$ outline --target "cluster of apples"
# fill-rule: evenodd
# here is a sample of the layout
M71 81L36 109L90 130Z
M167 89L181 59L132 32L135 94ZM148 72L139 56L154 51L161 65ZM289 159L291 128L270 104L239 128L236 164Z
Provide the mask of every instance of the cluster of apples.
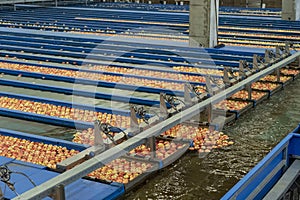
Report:
M283 68L283 70L282 68L280 72L285 75L291 75L295 76L299 74L300 72L300 71L295 69L291 69Z
M147 172L154 166L150 163L143 162L121 158L117 158L119 159L114 160L108 164L88 174L88 176L101 180L110 181L126 184L128 183L143 173Z
M268 75L263 78L259 80L263 81L276 82L277 82L277 76L273 75ZM284 83L290 80L291 78L292 77L284 76L280 76L280 82Z
M250 36L248 35L258 37L269 38L282 39L283 41L289 39L295 39L293 40L298 39L299 41L300 37L298 36L292 36L280 35L264 34L250 33L252 34L246 33L240 33L234 32L235 36ZM232 34L232 32L220 32L223 34Z
M259 27L257 28L252 27L250 28L241 27L225 26L220 26L223 28L235 30L249 30L251 31L256 30L261 31L259 30L264 31L268 30L266 31L277 33L277 32L288 33L298 33L298 31L296 30L292 30L276 29L260 28ZM263 36L266 34L259 34ZM249 33L250 34L249 35L253 34L254 33ZM246 34L249 34L248 33L243 33Z
M82 78L95 80L99 80L108 82L121 83L140 86L146 86L156 88L160 88L174 90L183 90L184 88L184 84L180 83L163 81L147 79L143 78L138 78L118 76L109 75L103 74L93 73L78 71L59 69L43 67L29 66L17 64L0 63L0 68L19 70L27 71L60 76L64 76L78 78Z
M184 80L194 82L205 82L205 78L203 76L189 75L182 74L178 73L170 73L158 71L149 70L145 70L132 68L119 67L101 66L94 66L89 69L111 72L124 74L139 75L151 77L164 78L169 79L180 80Z
M50 144L46 144L18 138L7 136L0 135L0 156L3 156L23 161L37 164L45 166L54 169L56 168L56 164L80 152L73 149L70 150L65 147Z
M85 144L93 146L94 144L94 129L90 128L89 129L80 131L78 131L73 135L73 139L72 141L76 143ZM110 132L109 134L113 137L117 135L117 133ZM103 140L108 139L107 135L103 134L102 133Z
M182 72L197 73L201 74L216 75L223 76L223 71L221 70L213 69L209 69L193 67L177 66L172 68L176 71Z
M4 108L12 110L19 110L19 111L32 113L50 116L62 118L82 121L91 122L95 121L97 119L104 123L109 123L113 126L123 127L126 128L130 127L130 117L112 114L97 112L90 110L85 110L74 108L63 106L59 106L51 104L32 101L20 99L6 97L2 96L0 99L0 108ZM140 124L143 120L138 119Z
M180 143L173 142L168 140L158 139L160 140L156 140L156 146L155 157L162 160L167 158L178 150L184 147L184 144ZM134 149L129 152L129 155L133 156L137 155L138 156L146 157L150 157L152 153L150 147L149 147L145 144L144 144Z
M190 147L190 150L197 150L200 152L208 152L212 149L225 147L233 144L233 142L229 141L229 137L223 133L218 131L208 129L210 128L208 127L202 127L198 126L188 125L179 124L179 125L173 127L167 131L162 134L162 135L166 136L170 136L174 138L181 138L193 140L193 147Z
M248 99L248 91L244 90L242 90L238 92L231 96L231 98L236 98L246 100ZM265 92L257 91L252 91L251 96L252 94L252 100L258 100L260 99L265 95L267 94Z
M214 105L216 108L223 110L227 110L226 111L228 110L239 111L251 104L250 102L244 101L227 100L224 100L220 102L219 103Z
M280 85L275 83L260 82L256 82L252 84L252 89L267 91L272 91L278 87Z
M188 40L188 36L177 36L166 34L159 34L145 33L139 32L141 33L131 32L125 32L121 34L116 35L119 37L130 38L147 38L157 40L162 40L181 41L186 41ZM76 31L72 29L73 30L67 31L64 30L64 32L68 32L76 34L96 35L99 36L109 36L113 37L116 36L115 31L113 30L104 31L100 30L86 31L87 32L80 31ZM10 28L15 28L13 27L12 27Z
M249 40L245 41L245 40L238 39L231 37L233 38L227 39L229 38L220 38L219 42L232 45L233 46L244 46L260 48L267 48L271 49L276 47L277 46L285 46L285 42L275 42L257 41ZM299 44L295 44L294 47L299 50L300 46ZM235 35L235 33L230 33L233 35Z

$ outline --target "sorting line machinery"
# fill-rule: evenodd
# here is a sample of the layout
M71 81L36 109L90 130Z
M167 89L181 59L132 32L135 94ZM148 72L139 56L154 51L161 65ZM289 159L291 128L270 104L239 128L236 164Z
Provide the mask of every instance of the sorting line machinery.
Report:
M217 49L199 49L183 47L178 47L176 51L173 46L157 45L147 45L147 49L141 44L135 44L127 42L109 41L108 44L113 44L117 55L123 53L118 53L117 49L122 47L126 48L137 49L137 51L143 52L150 59L160 62L161 57L165 60L171 61L175 58L173 55L183 54L188 57L191 53L195 58L197 54L205 57L197 68L202 69L218 69L220 73L225 76L210 74L211 77L217 77L226 79L228 85L229 84L238 80L236 76L228 76L224 67L229 65L230 67L238 66L235 71L240 73L239 75L242 80L247 70L258 70L258 61L254 54L257 53L259 57L264 54L253 50L249 50L240 52L236 51ZM4 53L6 57L0 60L2 61L0 72L7 74L16 75L53 80L87 84L131 90L143 91L153 93L159 93L164 92L167 94L183 96L185 101L189 98L186 94L186 88L185 83L189 82L194 85L196 82L172 80L168 80L170 82L180 82L182 85L182 90L185 89L185 91L177 92L160 89L120 84L108 83L102 81L100 85L98 80L87 80L86 78L82 79L81 77L71 77L61 76L61 72L57 77L53 73L47 74L52 69L58 70L59 69L73 71L78 71L76 68L78 62L69 67L57 67L57 63L53 64L49 63L45 64L37 64L30 61L23 61L7 58L14 56L20 58L34 59L40 61L44 60L57 62L57 56L61 54L62 51L54 58L50 56L45 57L44 55L39 56L35 54L33 54L40 51L33 52L24 45L21 52L16 54L15 50L11 53L7 51ZM43 43L42 50L47 49L47 42L63 40L67 44L67 40L72 41L82 41L81 45L86 44L83 42L90 42L87 44L91 45L92 38L87 37L83 38L76 37L71 34L62 37L36 31L23 31L22 36L26 35L29 41L33 37L44 38L40 40ZM72 94L72 89L62 88L58 88L54 86L48 86L36 84L26 83L18 81L6 80L0 80L1 85L9 85L34 89L42 89L48 91L53 91L57 89L58 92L85 96L93 96L92 92L85 92L75 89ZM167 69L175 64L181 66L181 65L192 66L200 63L194 63L186 64L181 62L186 58L184 58L175 62L170 62L166 69L157 69L147 65L147 60L144 61L147 66L142 66L134 67L134 69L143 70L157 71L175 74L179 73ZM30 65L37 66L36 71L22 71L22 68L12 68L12 66L6 63L14 63L27 66ZM276 55L276 59L281 57L279 48L276 52L270 55L271 51L267 51L267 55L264 62L269 63ZM190 75L199 77L203 77L203 82L195 84L205 86L204 82L208 81L206 74L188 73L183 72L184 75ZM105 66L101 69L105 71L100 71L85 69L80 69L79 71L97 73L101 74L116 75L115 73L105 72L106 67ZM101 98L102 93L95 96L106 100L110 98L119 100L123 98L119 96L114 97L111 95L104 94L105 96ZM132 98L129 101L141 104L151 104L150 101ZM68 58L67 56L72 56L71 49L67 46L63 46L64 49L70 53L61 59L65 63ZM11 29L5 33L2 28L3 35L7 35L11 34L16 35L21 35L18 31ZM159 78L151 78L137 75L133 77L138 78L144 78L152 80L166 80L163 76ZM244 65L246 62L237 62L238 59L245 59L245 61L253 60L254 65ZM120 69L128 67L119 61L116 66L115 64L111 65ZM202 65L205 60L206 64L215 62L221 66L217 67ZM131 75L117 74L118 76L127 77L132 77ZM289 54L288 45L286 51L282 51L284 55ZM42 73L37 73L45 66L47 70L42 71ZM161 105L161 101L152 102L152 104L152 105L160 103ZM103 41L104 39L97 38L99 42ZM28 56L24 57L24 52L25 50ZM221 59L216 61L211 59L210 57L217 59ZM127 101L129 98L124 98L123 101ZM8 45L6 48L12 51ZM161 54L158 60L157 54ZM146 71L142 71L142 72L147 74ZM16 41L18 38L14 36Z
M299 59L300 53L295 53L276 63L273 63L270 67L265 67L258 72L248 77L207 99L202 101L183 111L145 130L133 137L110 149L99 154L96 153L95 156L76 166L66 171L60 175L30 190L15 198L16 199L36 199L45 197L54 193L62 195L58 199L64 197L63 188L75 180L80 178L100 167L117 158L120 156L124 155L132 149L146 142L147 140L159 135L163 132L182 122L188 121L195 116L200 114L200 112L214 104L215 104L227 97L232 95L238 91L243 89L250 83L254 82L267 75L274 72L275 69L281 68ZM78 157L75 156L65 162L63 166L67 168L68 164L72 166L78 161L82 162L82 158L84 158L86 154L78 154ZM101 148L101 145L97 147Z
M103 35L118 35L134 37L136 36L145 38L150 37L164 40L173 39L187 41L188 37L188 14L184 13L151 12L145 15L137 11L119 10L111 10L87 8L80 8L62 7L59 9L51 11L52 15L56 19L49 21L45 15L46 10L52 8L45 8L33 9L28 12L22 10L15 13L9 12L3 13L4 17L2 20L4 27L16 27L32 29L38 29L65 32L72 32ZM299 41L299 22L284 21L277 19L262 17L248 18L243 17L221 16L220 19L219 34L220 42L226 44L247 45L251 45L259 47L273 47L278 44L283 45L283 41L287 40L295 43L296 48L299 48L298 39ZM35 17L29 16L32 12L37 13ZM101 11L101 18L96 15ZM15 22L11 21L12 17ZM97 23L101 20L101 24ZM272 36L268 35L272 32Z
M149 120L149 124L143 125L139 125L136 116L146 114L133 107L130 114L131 120L135 122L127 129L122 131L127 133L129 137L122 143L105 151L104 143L99 132L107 132L111 128L115 128L107 124L94 124L95 132L95 146L89 148L85 151L58 164L58 169L64 170L70 169L48 182L34 188L33 193L36 189L45 196L53 192L52 181L58 181L64 184L87 174L92 171L123 154L128 154L132 156L131 150L135 147L148 142L151 147L152 152L156 152L155 141L162 139L151 137L159 135L180 123L188 123L189 119L203 111L207 108L209 112L214 112L212 106L241 90L247 87L249 97L252 94L250 84L257 81L269 74L275 72L277 80L281 82L279 69L293 62L299 58L299 53L290 52L288 44L285 48L277 48L275 52L267 50L266 52L248 49L242 52L217 49L196 49L184 47L168 47L165 45L133 44L129 42L114 41L110 41L107 46L114 44L114 52L119 48L135 48L137 47L141 50L132 57L131 53L129 58L145 55L149 56L153 60L150 65L144 58L135 59L144 62L145 66L138 66L140 69L147 70L156 66L152 62L166 65L165 69L166 72L174 66L182 66L190 67L196 65L192 62L198 62L197 55L201 55L199 66L196 68L213 69L217 69L222 72L221 78L223 78L225 90L213 90L208 85L210 82L206 76L206 89L209 94L206 98L199 99L196 93L190 92L185 92L181 93L185 98L186 107L181 109L176 105L175 109L171 112L166 109L168 101L161 94L160 105L162 109L160 113ZM71 49L67 50L62 50L68 53L61 59L55 59L58 54L44 56L45 51L40 51L41 55L33 55L39 52L25 47L29 53L21 51L18 47L24 41L14 43L3 38L5 42L2 47L6 49L2 61L6 66L6 62L24 65L35 65L38 67L49 67L53 69L59 68L58 65L66 70L74 69L78 64L69 59L69 64L64 63L68 58L72 56ZM93 41L94 37L83 37L70 34L59 34L55 35L48 33L43 33L42 41L35 40L37 45L41 45L41 41L46 46L48 42L69 39L68 44L64 42L63 48L69 48L71 41L75 41L85 43ZM171 163L179 157L191 146L191 140L174 140L169 138L169 141L176 143L179 147L177 153L172 154L173 156L163 159L164 157L153 163L153 160L141 159L144 163L146 161L159 166L155 169L159 169ZM13 29L1 29L7 36L8 32L12 32L14 37L26 35L29 40L43 32L37 31L38 32L25 30L21 33ZM180 59L166 64L166 61L160 61L160 59L168 60L174 57L174 52L185 53L187 58L191 52L191 56L195 61L187 63ZM219 129L222 125L219 119L213 118L208 120L211 128ZM56 185L54 189L58 199L64 196L64 186L60 185ZM137 63L124 63L128 59L118 60L117 66L124 68ZM239 112L235 113L237 118L244 111L253 106L254 103L247 103L247 107ZM234 69L237 75L229 76L227 65ZM31 190L16 198L31 198ZM10 73L14 75L26 73L18 71L8 70L4 73ZM129 189L133 187L134 183L126 183L121 188ZM21 84L20 82L8 80L5 80L7 85ZM30 98L39 101L43 101L41 98L26 97L22 94L17 97ZM150 158L159 158L159 154L154 153L154 155L150 153ZM212 68L213 60L217 58L217 67ZM202 52L206 51L215 57L212 59ZM65 104L67 102L55 101L58 105ZM100 156L103 161L101 164L96 161ZM47 45L48 51L55 46ZM186 93L193 93L194 96L186 95ZM143 179L136 179L136 183L140 182ZM252 61L253 63L249 65L243 65ZM33 87L33 84L27 84L28 87ZM238 61L244 57L246 61ZM34 76L30 72L26 76ZM76 166L84 160L84 164ZM76 169L80 171L80 175L78 176ZM93 63L98 65L103 61ZM89 169L91 162L93 166ZM98 41L105 40L98 38ZM49 98L44 101L49 102ZM180 114L175 114L180 110ZM43 186L51 188L49 190ZM157 57L155 54L161 54ZM69 179L68 175L73 177ZM41 198L40 195L35 198Z

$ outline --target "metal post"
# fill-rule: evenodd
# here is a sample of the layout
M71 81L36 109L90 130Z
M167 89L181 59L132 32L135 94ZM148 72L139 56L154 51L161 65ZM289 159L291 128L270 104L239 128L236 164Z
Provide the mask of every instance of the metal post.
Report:
M239 77L241 77L243 79L246 77L244 65L244 61L242 60L240 60L239 65Z
M214 95L214 94L211 82L210 77L211 79L210 75L206 76L205 75L206 84L206 88L210 96Z
M136 116L136 111L135 113L134 107L131 107L130 112L130 127L131 129L137 131L135 130L139 130L139 127L138 120Z
M270 51L267 49L265 52L265 64L270 64L271 60L270 55Z
M99 145L104 146L104 143L101 130L100 129L100 120L99 122L98 120L94 122L94 145L97 146Z
M251 85L253 84L249 83L251 84L246 84L245 89L247 90L248 94L248 99L251 100L252 98L252 89Z
M156 158L156 138L154 135L152 138L151 136L148 140L148 143L150 148L151 156L151 158Z
M281 58L280 47L278 46L276 46L276 59L280 59Z
M275 70L276 75L277 79L277 82L281 82L280 77L280 69L279 68Z
M230 85L230 79L228 73L228 68L224 67L223 80L223 81L226 86Z
M188 105L192 105L193 102L192 101L191 95L190 94L189 83L186 83L184 86L184 102Z
M259 71L260 70L258 62L258 56L259 55L255 54L253 56L253 68L257 71Z
M67 199L65 197L65 190L63 185L61 184L56 187L54 192L53 195L51 195L54 200L63 200Z
M169 113L168 112L167 106L163 96L165 95L161 93L160 96L160 112L164 117L168 116Z
M209 105L208 105L207 109L208 123L211 124L212 122L213 115L212 117L213 113L213 105L211 104Z

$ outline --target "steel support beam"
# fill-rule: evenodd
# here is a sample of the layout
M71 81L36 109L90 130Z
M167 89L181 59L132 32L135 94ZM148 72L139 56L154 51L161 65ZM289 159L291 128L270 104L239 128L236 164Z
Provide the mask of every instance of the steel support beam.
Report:
M189 38L190 44L190 46L198 46L209 47L211 48L217 45L218 41L217 33L218 27L219 0L191 0L190 3L190 29L189 33L190 39Z

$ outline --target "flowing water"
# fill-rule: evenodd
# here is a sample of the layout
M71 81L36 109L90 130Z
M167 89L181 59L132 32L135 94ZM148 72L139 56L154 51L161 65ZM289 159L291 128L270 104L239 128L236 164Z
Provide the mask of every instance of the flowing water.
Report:
M223 149L214 151L204 158L199 158L197 154L192 153L188 153L172 166L163 170L148 180L142 186L128 194L125 199L177 199L192 200L201 199L206 200L219 199L251 169L277 144L290 132L297 126L300 121L300 80L297 80L275 95L270 99L264 102L244 115L237 121L233 125L225 127L224 132L230 136L235 142L233 146Z

